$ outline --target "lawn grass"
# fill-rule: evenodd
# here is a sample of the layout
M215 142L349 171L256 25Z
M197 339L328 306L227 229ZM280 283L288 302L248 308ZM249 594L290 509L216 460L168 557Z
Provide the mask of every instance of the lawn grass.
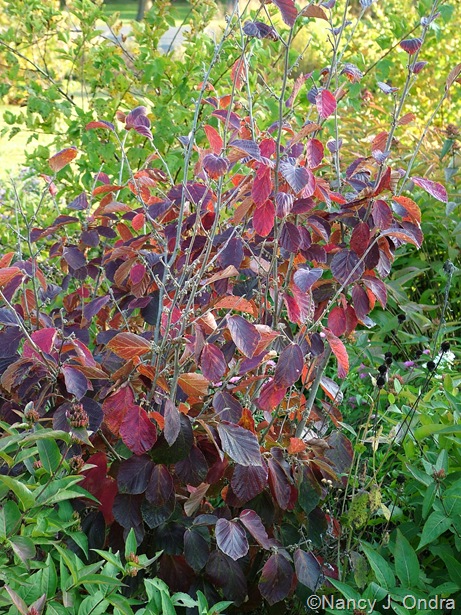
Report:
M109 15L119 11L120 15L120 18L127 21L136 19L137 10L137 0L106 0L104 4L104 11ZM191 6L186 0L177 0L173 2L173 9L176 21L176 22L181 23L188 16Z

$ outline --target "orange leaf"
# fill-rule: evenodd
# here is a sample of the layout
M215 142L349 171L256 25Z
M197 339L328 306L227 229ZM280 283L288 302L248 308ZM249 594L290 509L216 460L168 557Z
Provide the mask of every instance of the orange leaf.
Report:
M393 196L392 200L402 206L402 208L407 212L407 216L402 215L399 210L395 212L404 218L408 217L412 222L421 223L421 212L419 206L410 198L403 196Z
M134 217L131 222L132 226L133 229L137 231L141 230L145 222L145 216L143 213L139 213L134 216Z
M257 315L257 310L254 304L246 299L242 297L238 296L226 296L219 300L215 306L218 309L228 309L248 313L256 317Z
M0 269L0 287L4 286L7 284L15 277L19 274L21 274L21 270L17 267L8 267Z
M213 275L208 279L201 283L205 286L220 280L239 275L239 271L232 265L230 265L223 270Z
M306 450L306 445L304 441L298 438L294 437L293 437L291 438L290 439L290 443L288 447L288 453L290 454L294 454L302 452Z
M15 254L14 252L10 252L1 257L0 260L0 269L9 266Z
M163 430L165 422L164 418L159 412L155 411L148 411L148 415L149 419L154 419L157 423L160 429Z
M306 17L322 19L328 21L328 17L324 11L320 6L310 5L309 5L301 11L301 15Z
M206 395L208 391L209 382L202 374L194 373L185 373L180 375L177 382L186 395L194 397L202 397Z
M242 412L242 415L238 423L238 425L254 433L256 433L255 426L255 424L253 416L251 412L248 408L244 408Z
M328 329L324 329L328 342L333 352L337 359L338 363L338 378L345 378L349 370L349 361L347 351L342 341L338 338Z
M64 149L52 156L48 161L50 168L56 173L59 171L72 161L77 155L77 151L76 147L72 146L72 147Z
M151 344L143 338L133 333L126 332L118 334L110 340L107 346L111 350L118 356L125 359L132 359L147 353L151 350Z
M209 125L205 125L204 128L206 134L211 148L216 155L220 154L223 147L223 141L217 130L213 127Z

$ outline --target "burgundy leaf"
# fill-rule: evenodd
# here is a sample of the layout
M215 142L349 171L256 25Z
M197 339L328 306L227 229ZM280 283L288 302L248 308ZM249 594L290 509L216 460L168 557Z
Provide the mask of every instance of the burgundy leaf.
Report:
M314 138L308 140L306 148L307 150L306 156L307 160L307 163L310 168L314 168L318 167L321 163L324 156L324 149L323 144L318 140Z
M280 245L286 250L291 253L296 254L300 248L301 242L301 237L300 233L298 229L292 222L286 221L283 226L280 238Z
M302 291L307 292L320 277L322 276L323 270L318 268L309 269L307 268L299 268L294 274L293 279L295 283Z
M354 285L352 292L352 300L354 309L359 320L364 320L367 315L370 311L370 305L368 296L366 292L362 287L358 285Z
M78 370L74 368L64 364L61 370L63 374L67 392L75 396L77 400L81 400L84 396L89 388L92 388L90 383L84 374Z
M346 314L343 308L339 306L335 306L331 311L328 316L328 327L338 338L345 333L347 327Z
M254 510L246 509L240 513L239 519L255 540L265 549L270 549L274 544L274 539L269 539L261 519L257 513Z
M238 269L240 266L244 257L243 243L240 237L233 237L228 241L226 246L220 252L218 257L218 261L221 267L224 269L231 265Z
M288 595L291 589L294 573L292 565L282 553L278 552L273 554L267 561L263 568L258 586L262 596L271 606L285 599Z
M247 597L248 592L246 576L241 566L219 550L215 550L211 554L206 567L206 571L207 575L217 586L221 588L226 599L234 601L237 607L242 604Z
M296 167L288 161L282 161L279 167L281 174L288 183L295 193L299 193L307 186L312 189L311 194L303 196L309 196L313 194L315 181L311 171L305 167Z
M165 403L164 412L164 422L165 420L163 431L164 436L169 446L172 446L176 441L180 432L181 428L180 412L176 407L174 403L168 398Z
M379 199L373 202L372 209L372 214L374 223L379 229L384 230L390 227L392 223L393 219L391 208L389 206L385 201Z
M244 25L243 29L244 33L248 36L262 39L267 38L274 40L278 40L278 36L276 32L273 27L269 26L262 22L258 21L250 22L252 21L247 21Z
M221 109L219 110L213 111L212 116L216 117L226 125L224 126L229 126L236 130L240 130L240 119L237 114L233 112L229 112L228 110Z
M193 570L197 572L203 569L209 558L210 551L209 538L209 532L207 528L199 527L193 527L187 529L184 534L184 554L186 561Z
M422 39L420 38L415 38L411 39L407 39L403 40L400 42L400 46L404 51L410 55L412 55L419 51L422 45Z
M289 480L284 470L278 461L271 458L268 463L269 469L269 485L275 500L282 510L286 510L290 507L292 481Z
M227 369L227 363L223 353L215 344L205 344L205 345L202 351L200 365L204 376L211 382L217 382L221 380Z
M245 466L236 464L234 470L231 481L231 486L235 494L242 502L246 502L252 499L261 493L267 485L268 474L267 469L264 465L260 466Z
M412 70L413 74L419 74L428 63L427 61L418 61L413 65Z
M246 555L249 549L248 541L244 529L236 522L222 518L217 521L215 528L215 535L218 548L224 553L230 557L235 561Z
M313 554L297 549L294 554L294 560L295 570L298 581L310 589L314 592L316 591L321 583L323 577L322 573L322 569L319 563Z
M109 295L104 295L106 296L98 297L95 299L84 305L83 311L83 315L85 319L89 321L110 301Z
M146 499L152 504L159 507L166 504L174 493L174 485L172 476L165 465L155 465L150 476L145 495Z
M252 221L254 230L262 237L266 237L271 231L274 225L275 215L275 208L273 202L270 200L268 200L260 206L256 208L254 212Z
M122 461L118 469L117 477L118 493L139 494L144 493L148 485L149 481L154 465L148 455L142 455L140 456L134 455L129 458Z
M260 395L256 401L257 405L263 410L272 411L280 404L284 397L286 392L286 387L281 387L276 385L273 380L269 380L269 381L265 383L261 390Z
M199 448L194 445L189 452L188 456L175 464L175 475L184 483L197 487L202 483L206 481L208 470L208 465L205 457Z
M228 171L229 167L229 160L224 157L218 156L212 153L206 155L203 159L203 166L204 168L212 179L216 179L222 176Z
M370 228L366 222L360 222L354 229L351 236L350 244L350 248L360 257L362 257L366 251L369 245L370 241Z
M227 325L233 341L239 350L246 356L250 358L254 355L260 341L260 335L255 326L244 319L243 317L237 315L235 316L227 317Z
M170 498L163 505L157 505L153 504L146 499L143 500L141 506L141 511L143 519L150 529L156 528L166 523L173 513L175 506L175 498L173 493Z
M227 391L218 390L213 397L213 408L219 415L221 419L233 423L238 423L242 415L242 407L240 403L232 394Z
M137 455L141 455L150 450L157 440L157 431L155 425L150 420L145 410L139 406L134 405L127 408L126 414L120 427L120 435L125 445L133 452Z
M292 194L288 194L283 192L278 192L276 196L276 213L277 217L282 218L286 217L290 214L293 207L294 198Z
M439 183L419 177L411 177L412 181L436 199L447 204L448 200L447 192L443 185Z
M293 26L296 20L298 12L295 5L294 0L273 0L274 4L278 7L282 15L282 18L285 23L286 24L291 27Z
M287 388L293 385L300 377L304 364L303 354L300 348L297 344L290 344L281 353L278 360L274 375L274 381L277 386L285 387Z
M115 130L115 128L113 124L107 121L101 120L97 120L95 121L90 122L85 126L86 130L95 129L99 128L106 129L113 131Z
M363 263L357 254L352 250L345 249L335 254L331 262L331 270L334 277L340 284L350 284L360 279L365 269Z
M383 310L386 306L387 300L387 290L385 284L380 280L370 275L367 275L362 278L363 283L371 290L383 308Z
M319 115L321 119L326 119L334 113L336 109L337 104L336 99L330 91L323 89L315 96L315 101Z
M222 450L234 461L238 464L246 466L262 466L262 461L258 439L254 433L240 426L224 421L222 421L217 427L222 446Z

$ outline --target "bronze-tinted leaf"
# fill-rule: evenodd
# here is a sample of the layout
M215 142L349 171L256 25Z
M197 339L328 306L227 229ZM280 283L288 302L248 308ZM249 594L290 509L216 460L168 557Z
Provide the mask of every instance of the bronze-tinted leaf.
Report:
M125 359L131 359L142 356L151 350L151 344L145 339L138 335L133 333L126 332L124 333L119 333L108 342L107 347L118 356Z
M77 151L76 147L71 147L62 150L51 157L48 161L50 168L56 173L59 171L72 161L77 155Z

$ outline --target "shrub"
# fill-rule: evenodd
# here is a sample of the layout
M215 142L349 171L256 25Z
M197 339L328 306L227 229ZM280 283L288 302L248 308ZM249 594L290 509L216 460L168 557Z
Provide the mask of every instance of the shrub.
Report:
M59 209L64 204L73 215L60 213L51 223L18 236L24 258L8 252L0 261L2 405L0 410L6 422L31 399L40 417L71 436L76 451L92 466L81 485L100 502L97 507L86 501L89 519L107 529L107 546L119 551L132 534L148 559L162 550L155 573L174 591L204 594L212 602L223 596L243 612L291 599L295 590L302 600L347 569L342 554L340 520L323 506L332 486L346 486L355 448L344 432L339 383L349 372L349 357L344 341L354 341L358 329L374 326L370 314L377 303L385 310L388 295L386 283L398 247L409 244L419 248L423 239L420 208L412 198L402 195L408 180L444 204L449 198L441 183L412 174L413 157L402 172L392 157L396 127L405 123L404 105L418 69L418 55L440 4L435 0L421 26L420 36L400 43L408 58L406 81L399 96L384 82L380 89L396 101L389 130L374 137L370 156L356 156L354 138L339 139L340 100L361 77L361 71L338 54L345 30L330 16L334 49L330 67L315 80L303 74L289 84L290 46L299 18L293 0L276 0L285 26L276 30L263 5L246 22L235 8L196 95L193 118L186 130L180 121L181 143L164 157L156 143L164 133L157 134L145 106L88 121L87 157L94 156L90 144L100 141L112 162L83 181L87 188L66 198L60 191L79 152L71 145L48 159L53 176L45 175L46 193ZM284 69L280 91L265 106L262 120L251 90L251 51L273 45L281 50ZM209 81L233 35L240 41L240 56L233 63L230 95ZM302 124L292 110L299 92L307 89L311 118ZM460 76L461 64L453 68L445 84L447 93ZM303 17L315 17L313 4L303 11ZM329 365L332 354L337 363L334 373ZM97 539L89 527L89 545Z

